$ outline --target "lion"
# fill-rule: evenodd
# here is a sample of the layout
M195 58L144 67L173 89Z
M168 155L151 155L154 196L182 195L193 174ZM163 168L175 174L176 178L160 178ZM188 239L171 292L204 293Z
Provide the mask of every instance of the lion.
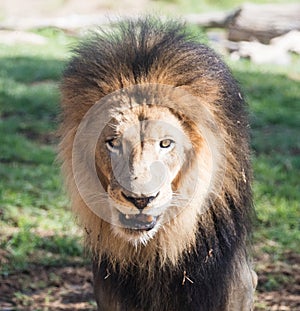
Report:
M61 118L59 155L73 211L85 234L85 239L93 261L94 291L99 311L245 311L253 310L253 297L256 284L256 275L252 268L248 253L253 211L251 186L252 176L250 160L247 108L238 84L225 64L213 50L193 36L181 22L146 17L117 23L108 30L98 30L82 41L76 49L63 74L61 86Z

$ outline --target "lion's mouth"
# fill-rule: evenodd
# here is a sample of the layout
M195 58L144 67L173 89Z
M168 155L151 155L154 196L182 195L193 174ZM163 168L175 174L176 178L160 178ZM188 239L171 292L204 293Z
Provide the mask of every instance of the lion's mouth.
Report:
M147 215L142 213L132 215L119 213L119 219L120 223L126 227L126 228L131 229L137 230L148 231L154 228L157 222L158 218L158 216Z

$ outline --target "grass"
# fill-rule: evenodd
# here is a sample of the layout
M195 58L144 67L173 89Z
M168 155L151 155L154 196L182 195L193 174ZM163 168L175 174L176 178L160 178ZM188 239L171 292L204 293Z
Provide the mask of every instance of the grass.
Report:
M233 65L237 77L243 86L248 97L252 128L252 141L254 176L254 189L255 203L259 225L255 235L256 240L262 242L264 245L262 250L268 252L276 258L282 257L288 249L298 253L300 240L299 227L300 212L299 208L300 196L299 188L300 154L299 126L300 122L300 87L299 83L300 73L299 58L294 60L293 66L288 68L255 66L246 61L237 63ZM275 243L267 243L267 239L272 241ZM297 79L290 77L298 77Z
M68 201L62 189L62 182L55 159L56 138L55 134L58 112L59 95L58 84L62 69L68 56L68 47L74 43L73 39L56 30L49 29L38 32L47 38L48 42L46 46L37 47L28 45L2 46L0 50L0 244L2 251L0 273L8 275L12 272L23 270L33 264L48 265L61 265L73 262L85 263L80 241L81 238L72 219ZM261 66L256 66L247 61L241 61L229 64L240 82L248 98L252 129L253 164L255 177L254 192L258 221L254 238L260 252L268 254L275 260L283 260L287 251L299 252L299 210L300 194L299 189L300 155L300 86L299 82L300 72L300 59L295 57L293 65L288 68ZM281 280L269 280L270 290Z
M6 273L10 270L23 269L31 263L43 261L48 264L54 264L75 256L79 256L82 252L76 227L72 222L68 208L68 201L62 189L62 182L58 167L55 162L55 147L56 143L55 134L58 112L58 104L59 100L58 83L65 60L68 47L74 41L60 32L49 29L41 32L48 40L48 45L40 47L26 45L1 47L0 54L0 149L0 247L6 250L6 259L1 269Z

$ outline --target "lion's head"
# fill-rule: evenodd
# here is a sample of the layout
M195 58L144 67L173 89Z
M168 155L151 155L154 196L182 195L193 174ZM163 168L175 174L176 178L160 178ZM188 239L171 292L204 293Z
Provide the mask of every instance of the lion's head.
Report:
M210 237L224 234L224 241L229 234L233 240L240 235L243 242L247 228L240 225L247 216L251 200L249 158L246 128L247 123L243 107L243 98L228 69L210 49L192 41L187 45L186 37L178 25L168 24L168 38L164 38L164 31L156 32L145 24L129 24L121 26L121 32L115 38L97 34L82 43L65 71L62 86L63 121L60 132L62 137L60 153L73 208L81 225L85 228L88 243L96 257L105 256L121 265L132 262L147 265L159 257L161 263L167 261L175 265L184 252L189 252L195 245L200 226L203 230L201 237L206 248L210 248ZM219 230L215 224L222 224L226 230ZM173 51L168 45L177 46ZM143 36L148 40L140 42Z

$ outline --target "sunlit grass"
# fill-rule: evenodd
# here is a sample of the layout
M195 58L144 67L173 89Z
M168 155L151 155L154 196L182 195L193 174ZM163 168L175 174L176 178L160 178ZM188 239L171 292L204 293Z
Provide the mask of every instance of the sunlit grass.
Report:
M267 241L263 251L267 250L275 256L280 255L289 250L299 252L300 235L299 230L300 211L299 207L300 197L299 184L300 162L300 86L299 81L291 78L300 74L299 58L295 58L293 64L287 68L276 66L256 66L247 62L232 63L232 66L246 93L249 106L252 130L252 142L254 177L254 193L255 203L258 219L258 228L255 232L256 241L262 242L271 240L276 247L270 247Z
M82 255L82 249L79 235L69 210L69 204L63 189L59 168L55 160L57 118L59 111L59 97L58 84L68 51L74 40L55 30L49 29L38 32L47 38L47 44L42 46L21 45L11 46L2 46L0 50L0 194L0 245L6 252L6 258L1 266L3 273L15 269L22 269L31 263L52 263L63 262L72 257Z

